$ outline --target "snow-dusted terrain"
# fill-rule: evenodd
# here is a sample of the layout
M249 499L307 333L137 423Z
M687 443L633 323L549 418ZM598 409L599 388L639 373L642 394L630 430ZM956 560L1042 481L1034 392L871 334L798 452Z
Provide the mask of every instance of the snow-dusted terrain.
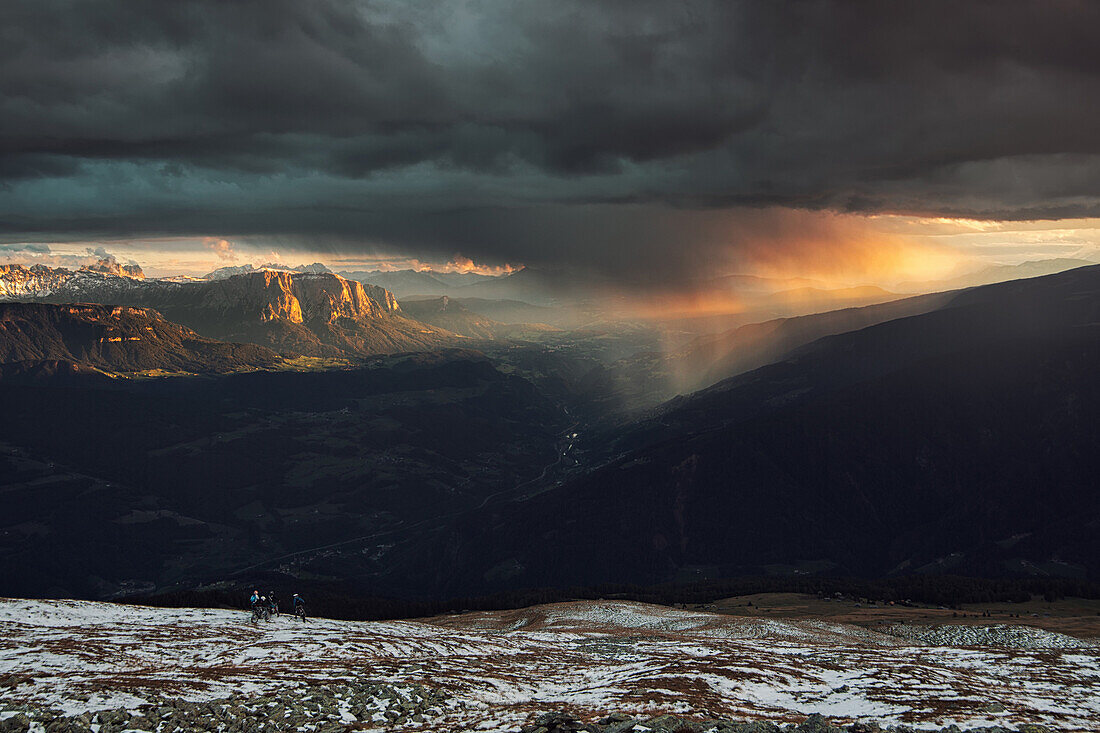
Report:
M17 264L0 265L0 300L35 300L63 292L72 302L86 302L88 294L116 291L145 283L144 276L139 266L122 266L112 260L103 259L96 265L73 270L62 268L53 268L43 265L24 266Z
M136 728L171 716L177 707L220 700L223 707L196 707L221 715L230 705L289 719L293 707L314 730L344 730L347 726L391 730L517 730L540 713L565 710L585 720L616 712L645 717L669 712L686 717L798 721L814 711L841 722L905 723L920 728L1041 723L1060 730L1100 730L1100 647L1033 629L984 633L985 646L952 646L950 633L917 640L829 623L734 618L624 602L575 602L514 611L474 613L415 622L349 622L313 619L305 624L286 616L253 626L244 611L160 609L75 601L0 600L0 711L0 719L12 718L14 711L52 708L70 715L120 708L145 712L131 724Z

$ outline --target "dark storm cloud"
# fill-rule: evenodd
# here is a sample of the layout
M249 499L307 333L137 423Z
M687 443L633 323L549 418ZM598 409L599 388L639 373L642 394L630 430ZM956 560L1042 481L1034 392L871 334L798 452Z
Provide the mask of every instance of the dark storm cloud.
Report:
M894 211L1011 218L1100 214L1100 43L1100 5L1088 2L512 2L402 3L322 1L211 2L6 2L0 9L0 228L8 239L165 233L286 236L364 246L384 244L530 261L600 251L599 260L614 261L617 252L658 251L692 229L684 210L763 204L856 211Z

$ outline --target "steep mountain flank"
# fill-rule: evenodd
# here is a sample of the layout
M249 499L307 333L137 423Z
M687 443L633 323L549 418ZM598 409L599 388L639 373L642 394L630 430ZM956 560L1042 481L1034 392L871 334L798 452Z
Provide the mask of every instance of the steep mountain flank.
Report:
M796 349L822 337L856 330L895 319L930 312L950 302L957 293L935 293L904 298L880 304L846 308L808 315L775 319L746 325L718 334L698 338L670 358L671 371L677 375L677 390L686 393L705 387L718 381L782 359Z
M452 578L457 588L486 582L534 587L605 582L661 582L681 578L817 572L879 576L897 573L1021 574L1096 577L1100 570L1100 497L1094 488L1100 468L1100 325L1100 266L959 292L939 309L820 339L773 363L669 404L655 416L628 429L601 450L607 463L585 476L493 513L492 518L443 529L414 563L451 555L481 559L481 563L439 568L433 579Z
M26 375L36 363L38 373L71 373L87 367L121 372L159 369L163 370L197 372L224 372L273 366L279 359L273 352L255 345L226 343L204 338L189 329L167 321L152 309L91 304L0 303L0 363L19 363L4 369L5 376ZM75 370L65 366L66 362L79 366Z
M0 382L6 386L17 385L41 385L87 387L104 386L112 382L111 377L92 367L70 361L49 359L51 360L29 360L0 363Z

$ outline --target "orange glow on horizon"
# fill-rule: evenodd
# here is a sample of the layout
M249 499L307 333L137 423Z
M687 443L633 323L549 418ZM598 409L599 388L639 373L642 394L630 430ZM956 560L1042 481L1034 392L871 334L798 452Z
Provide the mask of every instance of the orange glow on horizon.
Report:
M826 288L840 288L864 285L888 286L905 281L942 279L951 275L969 258L943 242L911 237L879 226L874 217L856 215L785 210L756 225L737 244L737 259L743 271L765 277L782 279L803 278L811 280Z
M650 273L655 281L668 281L669 289L694 289L707 280L735 274L752 275L781 280L804 279L789 288L810 286L823 289L875 285L888 289L902 283L945 279L993 265L1012 265L1031 260L1063 258L1100 262L1100 218L1020 221L1004 221L902 214L856 214L771 207L672 211L666 241L645 241L637 249L643 261L628 263L630 273ZM330 248L272 248L277 243L260 237L190 236L19 243L0 249L0 262L73 268L96 261L104 250L122 261L140 264L151 278L173 275L201 276L221 266L283 262L291 265L320 262L336 271L411 270L500 276L523 269L522 263L478 259L458 253L448 259L419 258L376 242L359 251ZM675 311L738 312L743 303L726 295L671 296L667 301ZM541 258L580 268L600 261L605 268L611 258L564 250ZM621 241L607 243L625 258L633 256ZM616 272L604 270L601 274L614 279Z

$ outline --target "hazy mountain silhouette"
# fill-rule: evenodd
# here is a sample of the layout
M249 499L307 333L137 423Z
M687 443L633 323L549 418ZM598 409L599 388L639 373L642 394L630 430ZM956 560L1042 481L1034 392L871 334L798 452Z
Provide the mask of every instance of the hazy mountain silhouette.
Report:
M954 294L935 293L890 301L885 303L829 311L744 325L719 334L699 337L682 350L671 355L671 370L676 373L679 391L690 392L721 380L778 360L800 347L825 336L852 331L894 319L929 312L949 303Z
M1097 264L1093 261L1075 258L1054 258L1041 260L1027 261L1013 265L996 265L985 267L949 279L928 281L912 281L899 283L896 289L900 292L929 292L951 290L997 283L1018 279L1054 274L1072 269Z
M475 312L459 300L443 296L439 298L404 301L403 310L409 315L420 321L469 338L489 340L523 338L556 332L558 329L545 324L519 323L502 323Z
M433 299L406 301L403 308L406 313L418 320L470 338L489 339L497 338L506 325L477 314L446 296Z

